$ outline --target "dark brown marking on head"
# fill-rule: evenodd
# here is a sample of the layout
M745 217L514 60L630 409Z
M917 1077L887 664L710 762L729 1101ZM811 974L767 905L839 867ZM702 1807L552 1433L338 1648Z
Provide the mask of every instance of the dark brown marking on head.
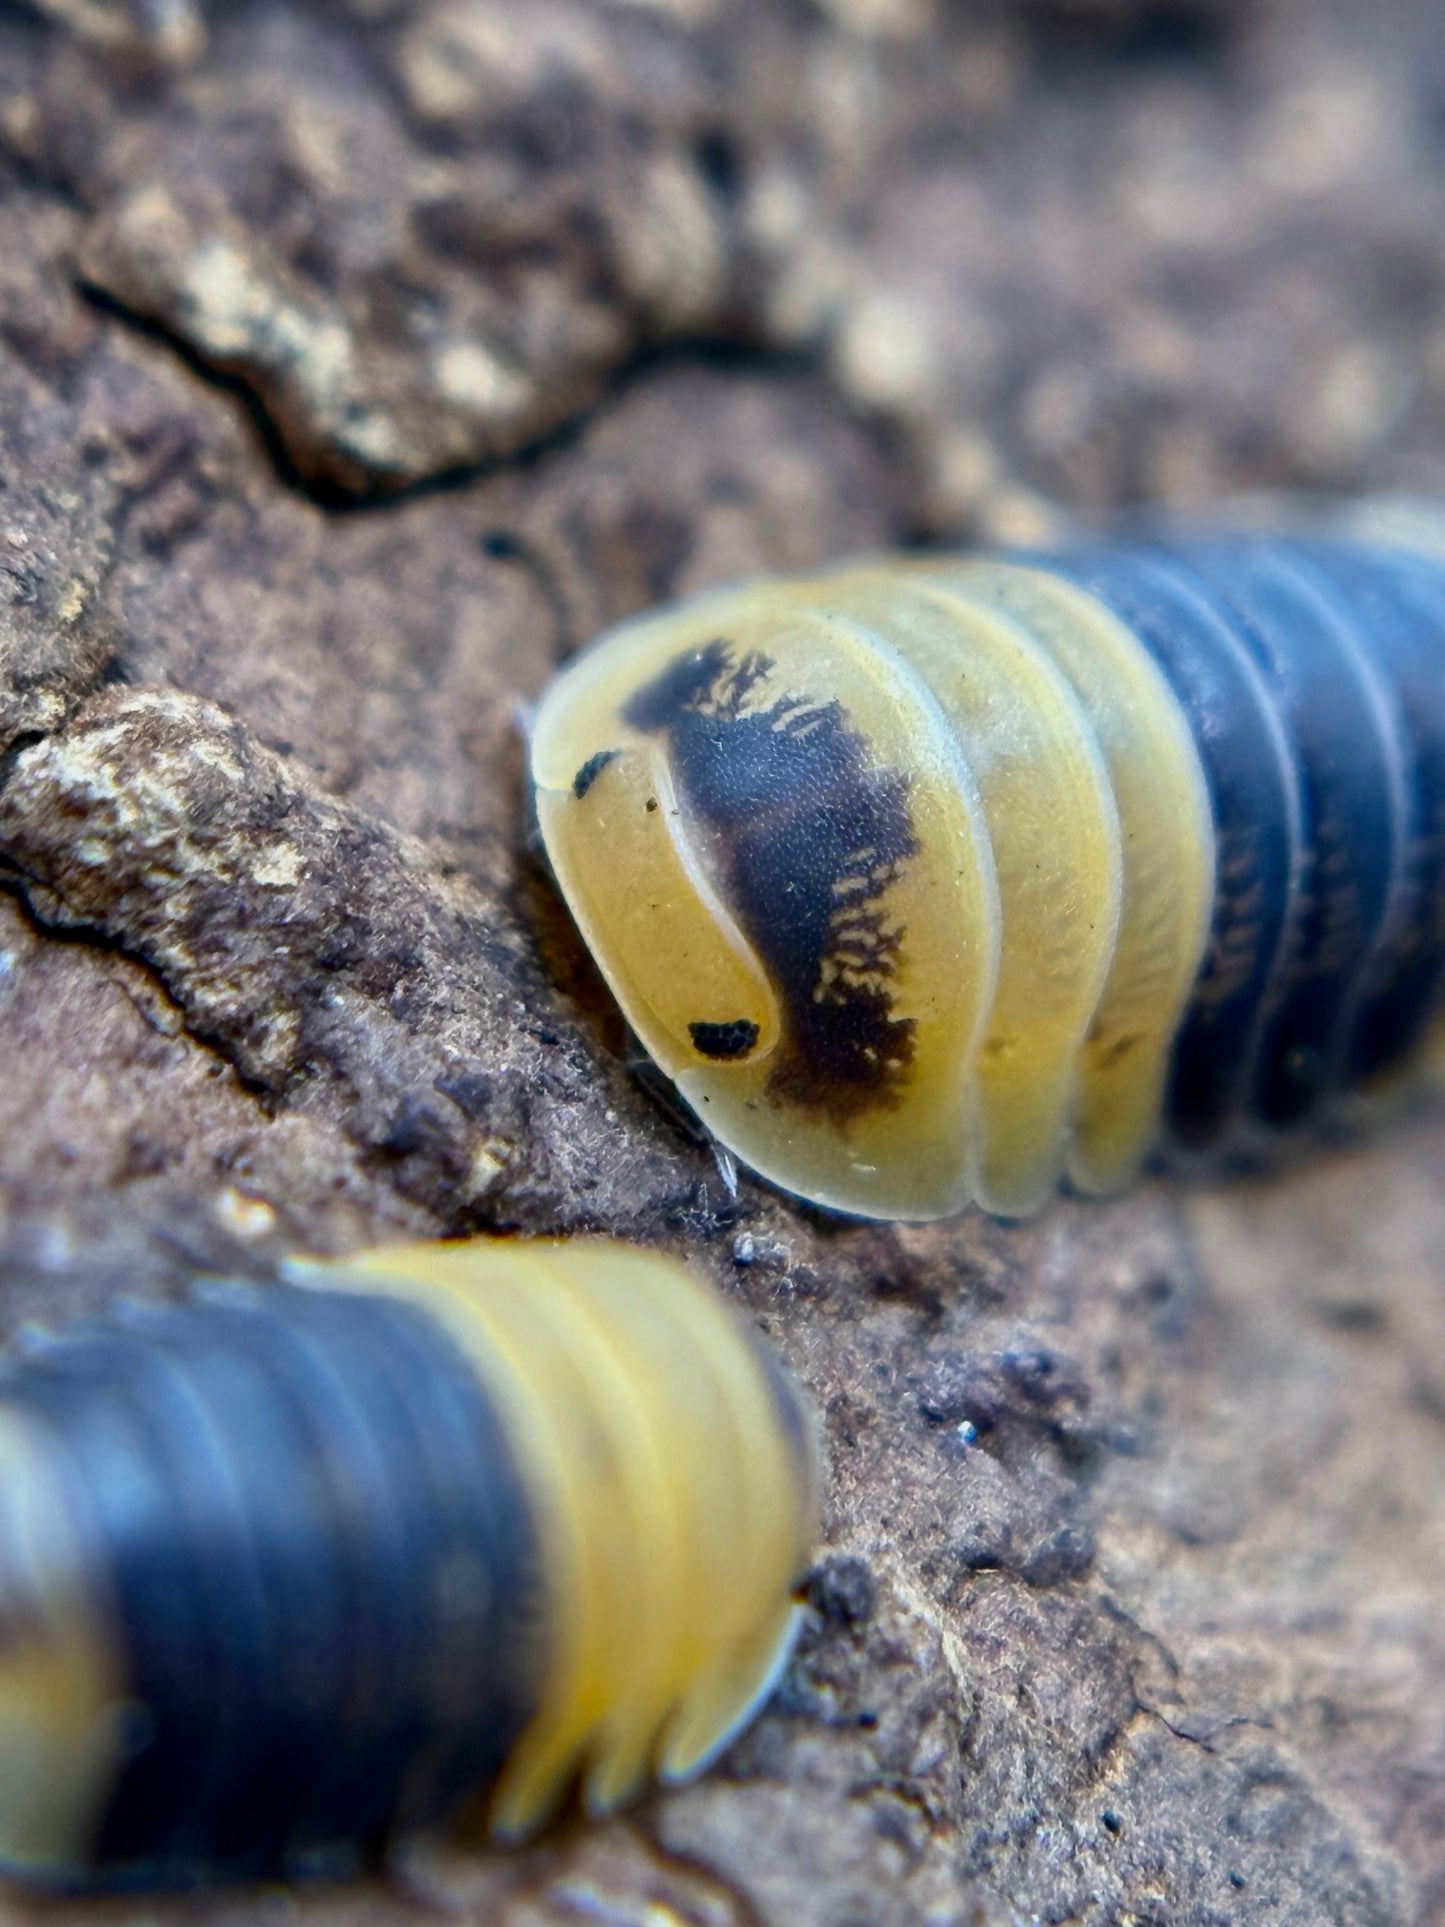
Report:
M768 1085L773 1100L824 1113L841 1123L870 1109L895 1105L913 1064L914 1022L893 1015L893 987L905 931L890 923L880 903L918 847L909 806L910 780L904 771L876 768L841 704L789 692L765 707L751 705L773 662L759 653L738 656L720 637L675 659L626 706L625 720L639 730L665 735L680 799L708 834L722 894L767 968L783 1008L783 1034Z

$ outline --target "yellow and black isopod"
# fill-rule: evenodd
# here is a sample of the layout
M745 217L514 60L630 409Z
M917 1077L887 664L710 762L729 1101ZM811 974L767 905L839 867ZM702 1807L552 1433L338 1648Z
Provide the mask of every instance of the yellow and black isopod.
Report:
M338 1869L481 1798L493 1833L516 1837L540 1823L575 1782L591 1811L610 1811L654 1775L670 1782L697 1773L755 1711L787 1653L816 1511L814 1439L799 1392L712 1294L675 1262L613 1244L481 1242L382 1249L344 1262L299 1266L285 1285L224 1285L181 1307L147 1307L83 1324L9 1361L0 1382L0 1872L56 1888L138 1886Z
M593 644L551 687L536 718L531 759L540 827L555 875L588 944L641 1043L720 1142L768 1180L817 1204L865 1216L929 1220L977 1203L1009 1216L1033 1210L1066 1172L1083 1191L1106 1192L1129 1180L1161 1134L1187 1154L1257 1153L1415 1060L1440 1003L1445 953L1445 562L1387 541L1222 535L1105 543L999 560L897 557L717 593L631 621Z

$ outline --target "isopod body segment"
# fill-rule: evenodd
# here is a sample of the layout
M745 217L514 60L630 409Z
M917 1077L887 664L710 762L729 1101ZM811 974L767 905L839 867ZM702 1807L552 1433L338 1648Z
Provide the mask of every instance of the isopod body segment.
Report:
M575 1781L592 1811L610 1811L652 1776L674 1781L699 1771L759 1705L788 1649L817 1503L813 1433L798 1391L712 1294L673 1260L602 1242L391 1247L340 1263L297 1266L290 1284L218 1287L182 1307L146 1306L84 1324L8 1362L0 1379L0 1871L55 1888L141 1886L334 1869L478 1801L494 1834L515 1837L537 1826Z
M1445 940L1445 562L1383 541L1219 535L1150 544L1124 541L1001 559L896 557L714 593L625 623L580 654L543 697L531 748L538 818L552 868L582 933L637 1036L714 1135L762 1176L815 1203L864 1216L928 1220L978 1203L1010 1216L1034 1209L1066 1172L1086 1192L1124 1184L1162 1133L1185 1154L1210 1157L1272 1145L1413 1061L1439 1004Z

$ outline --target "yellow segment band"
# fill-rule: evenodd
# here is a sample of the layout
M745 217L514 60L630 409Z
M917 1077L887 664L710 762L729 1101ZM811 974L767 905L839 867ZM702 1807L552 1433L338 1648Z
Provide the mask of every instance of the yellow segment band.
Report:
M794 1587L810 1542L815 1501L812 1462L797 1447L763 1363L720 1301L680 1267L658 1256L585 1240L561 1244L494 1241L384 1248L308 1274L311 1281L405 1297L436 1317L462 1349L493 1399L532 1501L546 1576L542 1609L550 1658L542 1702L504 1770L490 1802L489 1823L498 1836L519 1836L539 1825L577 1777L589 1808L604 1812L632 1794L650 1771L676 1778L705 1764L770 1681L791 1634Z
M1047 650L1077 694L1101 746L1122 831L1123 903L1111 971L1083 1048L1070 1174L1082 1190L1103 1193L1120 1187L1134 1177L1159 1129L1173 1041L1200 971L1213 915L1215 848L1212 814L1204 771L1187 717L1162 672L1139 639L1097 599L1048 572L1007 564L967 561L938 575L981 605L1008 614Z
M974 1065L976 1100L972 1192L989 1209L1011 1216L1035 1209L1061 1176L1078 1078L1078 1058L1111 967L1119 926L1122 868L1119 826L1106 770L1091 724L1071 685L1045 651L1008 613L977 603L922 568L915 572L896 565L829 576L819 587L878 631L924 678L954 729L982 799L999 889L1001 949L996 993Z

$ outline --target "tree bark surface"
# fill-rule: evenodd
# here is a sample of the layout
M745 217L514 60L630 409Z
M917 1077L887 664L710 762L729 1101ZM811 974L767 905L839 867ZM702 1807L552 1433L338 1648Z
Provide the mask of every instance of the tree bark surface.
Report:
M527 708L556 666L606 621L710 583L908 541L1034 540L1058 517L1137 502L1184 511L1243 490L1445 488L1445 47L1436 0L1029 0L964 7L937 0L36 0L0 16L0 1313L57 1324L121 1292L177 1295L199 1271L266 1276L284 1252L477 1230L604 1230L685 1252L752 1314L817 1396L830 1454L826 1528L802 1646L770 1710L700 1784L505 1856L454 1841L414 1856L397 1878L296 1892L117 1902L107 1922L220 1927L282 1912L305 1927L401 1927L445 1910L496 1927L1428 1927L1445 1921L1445 1133L1438 1108L1269 1176L1190 1190L1158 1177L1107 1206L1061 1198L1036 1221L887 1229L826 1220L718 1167L632 1080L618 1023L531 853L519 742ZM81 1927L100 1912L5 1898L0 1921Z

